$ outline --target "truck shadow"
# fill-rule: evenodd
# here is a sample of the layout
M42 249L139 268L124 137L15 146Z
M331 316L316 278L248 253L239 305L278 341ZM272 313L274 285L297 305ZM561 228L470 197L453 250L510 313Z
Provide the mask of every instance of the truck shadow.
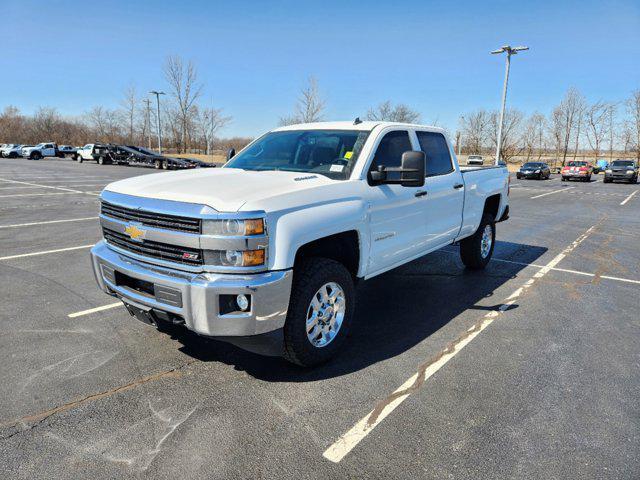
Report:
M357 290L357 307L350 341L334 361L314 369L304 369L291 364L279 357L267 357L246 351L227 343L203 338L183 329L172 330L173 337L182 343L181 351L202 361L214 361L226 363L261 380L272 382L299 382L314 381L348 374L404 353L432 335L464 312L474 311L471 318L476 321L487 311L497 309L504 299L505 293L493 299L496 290L510 280L515 279L528 263L534 263L548 248L497 241L492 263L483 271L466 270L460 261L457 247L448 247L360 284ZM451 340L468 328L467 322L462 324L459 331L452 335ZM514 304L510 309L519 308Z

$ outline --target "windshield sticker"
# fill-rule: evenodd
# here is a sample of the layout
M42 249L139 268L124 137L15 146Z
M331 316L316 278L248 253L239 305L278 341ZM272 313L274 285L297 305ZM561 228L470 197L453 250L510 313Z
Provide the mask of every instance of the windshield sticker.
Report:
M342 172L344 169L344 165L336 164L332 164L330 168L330 171L333 172Z
M353 151L349 151L344 154L344 158L348 160L349 158L350 160L353 154Z

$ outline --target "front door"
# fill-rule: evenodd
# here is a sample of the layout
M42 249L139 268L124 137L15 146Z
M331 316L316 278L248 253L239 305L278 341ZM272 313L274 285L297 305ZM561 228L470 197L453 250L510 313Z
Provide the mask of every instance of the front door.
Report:
M423 187L404 187L400 185L370 185L369 203L371 246L366 276L371 276L392 268L408 259L419 254L424 247L425 231L426 197L422 195ZM391 168L400 167L402 154L406 151L414 150L407 130L393 130L386 133L381 139L376 149L369 171L375 170L379 164Z

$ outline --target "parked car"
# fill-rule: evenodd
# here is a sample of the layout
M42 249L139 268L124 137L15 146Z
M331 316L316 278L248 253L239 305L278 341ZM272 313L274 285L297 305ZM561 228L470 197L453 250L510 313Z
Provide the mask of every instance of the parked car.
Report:
M469 269L483 269L490 261L496 240L496 223L508 219L508 170L503 167L460 167L450 154L451 146L442 129L424 126L359 121L319 123L281 127L258 138L231 159L223 168L185 171L180 175L146 175L110 183L101 194L100 221L104 238L91 249L92 264L100 289L122 300L130 313L150 324L171 321L206 337L222 337L244 347L243 341L269 343L291 361L304 366L314 366L332 358L348 338L355 307L354 281L369 279L433 251L459 242L462 261Z
M525 178L549 179L551 174L550 168L546 163L542 162L529 162L524 164L516 174L517 179Z
M57 156L58 152L57 148L57 144L53 142L44 142L38 144L34 146L23 146L21 150L21 157L36 160L46 157L53 157Z
M625 160L617 159L612 162L605 171L605 175L603 181L605 183L609 183L618 180L622 180L631 183L637 183L639 172L638 162L631 160Z
M591 178L593 171L593 166L589 163L585 161L570 161L562 168L561 172L562 178L561 176L562 181L566 181L572 179L578 179L589 182Z
M85 161L95 161L102 166L111 163L109 156L109 144L88 144L77 150L75 158L78 163L82 163Z
M470 165L483 165L483 156L479 155L469 155L467 160L467 164Z
M12 158L16 158L21 155L21 152L23 145L17 144L5 144L0 150L0 157Z

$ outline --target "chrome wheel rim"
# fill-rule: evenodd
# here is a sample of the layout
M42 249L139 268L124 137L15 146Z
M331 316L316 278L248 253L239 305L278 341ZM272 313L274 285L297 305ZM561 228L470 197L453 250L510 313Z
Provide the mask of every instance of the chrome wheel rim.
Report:
M487 224L484 229L482 236L481 243L481 254L482 258L486 258L489 254L492 244L493 240L492 235L492 229L491 225Z
M321 348L331 343L336 337L340 329L345 316L346 306L346 301L344 292L341 286L333 281L325 284L316 292L312 298L307 311L306 322L306 331L308 340L314 347Z

